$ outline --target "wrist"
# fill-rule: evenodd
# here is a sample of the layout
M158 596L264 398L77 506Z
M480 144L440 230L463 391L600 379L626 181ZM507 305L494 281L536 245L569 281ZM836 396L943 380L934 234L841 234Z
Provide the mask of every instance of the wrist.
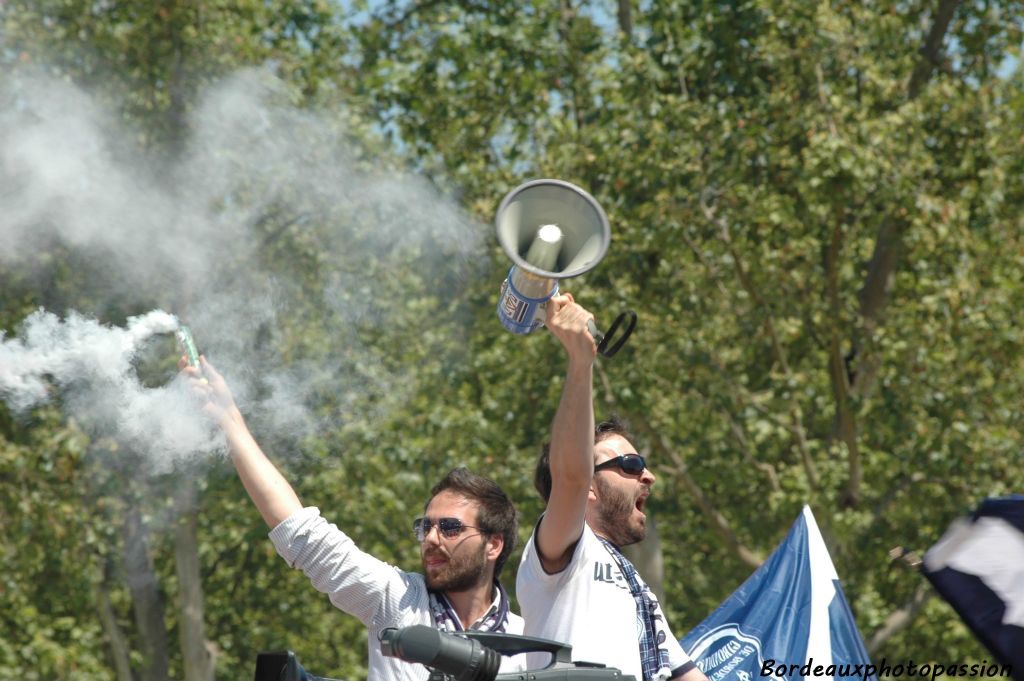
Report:
M248 432L247 424L240 412L236 407L232 406L224 411L219 420L219 424L222 430L230 437L236 437Z
M576 377L586 377L591 376L594 362L594 358L591 356L570 355L567 372L567 376L571 378Z

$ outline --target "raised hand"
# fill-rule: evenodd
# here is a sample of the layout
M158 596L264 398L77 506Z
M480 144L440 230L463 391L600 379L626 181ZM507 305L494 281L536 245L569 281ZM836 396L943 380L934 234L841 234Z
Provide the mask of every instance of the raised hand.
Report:
M241 424L242 419L231 392L223 376L206 360L204 356L200 355L200 366L196 367L189 364L185 355L180 358L178 364L183 374L189 377L189 387L193 395L199 403L203 412L223 428L237 424Z
M596 344L588 329L588 321L594 318L592 314L575 302L570 292L552 297L547 303L545 325L559 340L565 348L571 360L581 360L592 361L596 354Z

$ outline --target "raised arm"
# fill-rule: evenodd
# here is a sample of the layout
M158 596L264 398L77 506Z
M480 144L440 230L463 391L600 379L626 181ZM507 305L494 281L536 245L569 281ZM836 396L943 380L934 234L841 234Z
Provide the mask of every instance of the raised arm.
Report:
M568 355L568 366L565 383L552 427L549 459L552 482L551 492L545 513L537 530L536 540L542 565L546 571L553 573L565 568L582 533L594 466L593 450L594 424L592 379L596 345L587 328L587 321L594 316L574 302L571 294L566 293L548 300L546 326L560 340Z
M203 411L220 426L226 436L232 461L247 492L271 530L303 506L292 487L261 449L253 437L236 405L225 380L204 357L200 357L202 373L197 368L186 366L182 370L189 376L193 393L201 400Z

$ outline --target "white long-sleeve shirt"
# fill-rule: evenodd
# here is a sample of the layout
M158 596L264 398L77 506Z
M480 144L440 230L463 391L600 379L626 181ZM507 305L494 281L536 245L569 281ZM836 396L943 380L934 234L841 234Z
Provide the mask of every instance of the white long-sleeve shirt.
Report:
M278 552L291 567L302 570L316 589L328 595L333 605L361 620L369 628L369 651L368 677L369 681L425 681L430 674L425 666L381 655L379 635L383 629L420 625L435 626L424 575L404 571L361 551L352 540L335 525L327 522L316 507L306 507L296 512L273 529L269 536ZM525 669L522 656L502 657L501 673ZM506 633L522 634L524 625L523 618L509 612ZM498 595L492 608L498 607Z

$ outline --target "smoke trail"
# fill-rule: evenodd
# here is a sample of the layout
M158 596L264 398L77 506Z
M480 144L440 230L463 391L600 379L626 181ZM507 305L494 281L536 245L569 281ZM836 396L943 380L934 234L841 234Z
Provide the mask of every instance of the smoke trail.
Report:
M68 308L36 313L24 321L19 337L5 340L0 358L2 398L17 411L40 402L53 385L69 410L79 410L156 457L180 457L191 447L203 452L215 449L202 425L170 413L173 389L143 388L128 368L145 334L166 332L174 316L157 311L132 320L123 330L88 320L114 318L103 302L117 297L117 309L139 314L157 307L170 310L189 324L201 349L227 377L239 402L267 430L294 440L340 418L372 419L400 407L411 383L384 362L407 298L434 295L428 288L436 281L462 280L479 257L483 230L418 176L377 169L350 140L345 112L315 112L291 106L285 86L263 71L244 71L209 89L197 102L190 119L189 138L173 157L155 158L133 146L135 134L87 93L34 72L16 71L0 81L0 267L32 270L40 254L56 242L90 267L89 290ZM310 409L323 395L330 395L331 413ZM366 328L377 330L370 343L362 336ZM414 260L417 270L403 277Z

